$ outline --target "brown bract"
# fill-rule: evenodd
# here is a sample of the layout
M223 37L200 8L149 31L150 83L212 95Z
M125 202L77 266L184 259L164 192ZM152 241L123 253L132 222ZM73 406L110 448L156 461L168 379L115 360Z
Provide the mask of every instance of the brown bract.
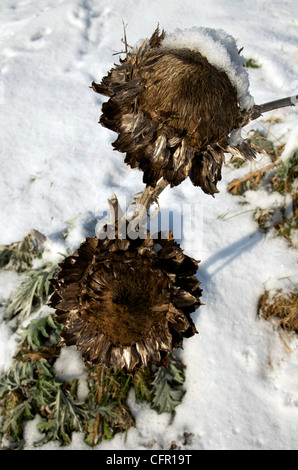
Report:
M200 304L201 291L197 277L198 261L185 255L173 238L162 239L160 233L158 239L151 239L148 234L146 239L131 240L87 238L76 252L64 260L60 265L60 271L52 281L55 290L49 305L56 309L56 321L65 325L61 335L66 345L76 345L82 352L84 360L91 364L101 364L118 369L125 368L129 373L145 366L149 361L158 366L166 364L169 353L182 345L183 338L191 337L197 332L190 315Z
M229 135L233 129L237 129L247 123L248 113L240 111L236 90L225 72L219 70L197 51L182 49L165 50L160 47L165 34L157 29L151 38L135 51L127 53L126 58L112 68L100 84L92 83L92 87L95 92L108 96L109 100L103 104L100 124L118 133L118 138L113 144L115 149L126 154L125 162L133 168L138 168L144 172L143 180L146 185L154 187L162 176L172 187L178 185L189 176L193 184L202 188L205 193L214 195L217 191L216 184L221 178L221 172L225 151L251 160L257 152L254 146L244 141L240 145L233 146L229 144Z

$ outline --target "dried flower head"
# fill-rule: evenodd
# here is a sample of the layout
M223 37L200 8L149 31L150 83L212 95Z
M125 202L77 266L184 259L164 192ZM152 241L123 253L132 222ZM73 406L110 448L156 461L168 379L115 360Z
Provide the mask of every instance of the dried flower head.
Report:
M64 260L60 265L61 270L52 281L55 291L49 304L56 309L56 321L65 325L61 334L66 345L76 345L82 352L84 360L91 364L101 364L118 369L124 368L130 372L143 367L150 361L157 365L166 364L169 353L181 346L183 338L192 336L197 332L190 315L200 304L201 291L196 275L198 262L184 254L173 238L152 240L149 236L145 239L113 239L87 238L76 252Z
M256 147L240 138L238 130L249 121L249 109L245 109L240 101L235 84L221 67L216 67L197 49L164 46L165 32L159 33L158 27L150 39L126 54L126 58L112 68L100 84L92 83L92 87L95 92L108 96L109 100L103 104L100 124L118 133L118 138L113 144L115 149L126 154L125 162L133 168L138 168L144 172L143 180L146 185L154 187L161 176L173 186L177 186L189 176L194 186L200 186L205 193L214 195L217 191L216 184L221 178L221 171L225 151L244 158L252 159L257 152ZM243 65L238 63L236 68L243 74ZM233 38L228 37L228 48L231 48Z

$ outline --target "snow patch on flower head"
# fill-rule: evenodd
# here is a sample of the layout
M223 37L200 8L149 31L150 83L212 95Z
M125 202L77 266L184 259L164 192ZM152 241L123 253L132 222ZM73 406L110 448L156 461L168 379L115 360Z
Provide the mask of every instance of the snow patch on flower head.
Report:
M239 129L234 129L231 133L229 137L229 145L232 146L236 146L242 143L244 139L242 137L241 132L241 128L237 128Z
M162 42L160 48L165 50L176 49L186 49L200 52L209 62L219 70L225 72L236 89L240 108L248 110L254 105L254 100L249 91L249 79L248 74L244 67L246 61L244 57L239 54L235 39L229 35L222 29L218 29L199 27L193 27L191 28L182 30L178 29L169 34L167 32Z

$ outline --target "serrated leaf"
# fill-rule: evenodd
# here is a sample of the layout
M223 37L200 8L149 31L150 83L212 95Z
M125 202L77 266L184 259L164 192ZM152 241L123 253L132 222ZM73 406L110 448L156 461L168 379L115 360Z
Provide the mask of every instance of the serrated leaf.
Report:
M172 412L178 404L180 404L183 394L182 390L172 387L169 383L167 379L167 374L164 368L159 370L153 383L154 397L152 401L152 407L158 411L158 413L168 412Z
M183 367L182 363L173 355L170 358L167 371L170 376L173 381L180 385L184 384L185 379Z
M159 412L157 413L168 412L172 412L179 403L180 405L184 392L181 386L185 380L182 363L172 354L169 359L168 368L162 367L157 370L155 377L152 383L152 395L153 397L151 406Z

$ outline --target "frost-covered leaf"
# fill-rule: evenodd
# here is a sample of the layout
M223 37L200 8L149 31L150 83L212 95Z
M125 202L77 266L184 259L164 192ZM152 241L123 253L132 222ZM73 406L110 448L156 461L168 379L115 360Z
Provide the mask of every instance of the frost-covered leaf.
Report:
M45 341L49 340L50 336L54 336L57 343L60 337L60 333L63 327L55 322L52 315L47 316L42 318L33 319L26 328L23 328L23 332L21 335L21 339L20 344L26 343L35 351L39 350L42 347L47 345Z
M45 239L45 237L37 232L33 230L33 234L29 233L19 242L15 242L9 245L0 245L0 268L10 269L14 269L18 272L22 272L26 270L31 267L35 258L41 256L43 250L43 246L41 240Z
M57 265L50 264L46 264L39 268L28 271L11 303L6 310L4 317L5 320L10 320L15 317L17 317L17 325L21 324L24 320L28 318L33 311L44 304L51 292L51 287L50 280L56 273L59 269Z
M10 393L18 389L22 389L30 384L34 381L34 376L32 364L29 362L14 361L11 366L7 372L1 375L0 380L0 397L3 397L6 393Z
M19 430L22 425L23 421L30 420L28 419L33 419L34 415L32 413L32 398L28 398L28 399L22 402L11 409L7 412L4 419L2 424L1 431L4 434L8 432L10 437L19 440Z

